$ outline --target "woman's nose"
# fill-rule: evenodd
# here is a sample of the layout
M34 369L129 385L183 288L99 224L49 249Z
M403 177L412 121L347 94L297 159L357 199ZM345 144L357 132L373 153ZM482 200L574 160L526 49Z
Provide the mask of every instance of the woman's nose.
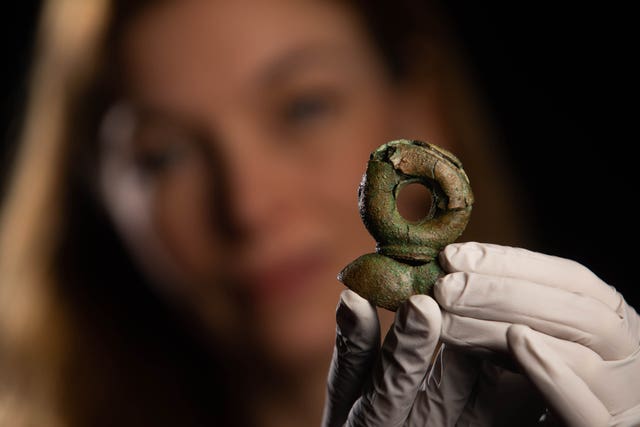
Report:
M290 171L293 168L264 143L254 143L249 140L228 140L225 145L225 173L220 187L226 196L222 200L227 231L249 234L262 233L286 220L286 216L290 213L291 204L295 199Z

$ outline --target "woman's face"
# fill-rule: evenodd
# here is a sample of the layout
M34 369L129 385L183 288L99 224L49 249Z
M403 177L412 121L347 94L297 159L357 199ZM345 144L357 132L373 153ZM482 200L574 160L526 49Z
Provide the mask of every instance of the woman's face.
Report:
M288 0L262 1L237 1L182 0L165 2L146 10L129 25L121 47L124 66L125 101L111 109L103 121L101 177L107 207L138 261L163 291L190 309L206 326L217 344L281 362L295 363L329 355L334 336L334 310L341 288L335 275L355 257L374 250L374 242L363 227L358 214L356 190L370 152L381 143L398 138L396 98L376 51L354 15L336 2Z

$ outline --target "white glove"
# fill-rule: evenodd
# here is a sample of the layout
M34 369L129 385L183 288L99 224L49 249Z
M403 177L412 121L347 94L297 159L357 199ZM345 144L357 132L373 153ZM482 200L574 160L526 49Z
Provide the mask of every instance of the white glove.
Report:
M442 340L455 346L492 353L510 353L560 417L570 426L640 426L640 317L615 289L607 285L585 267L573 261L520 249L480 243L465 243L448 245L440 256L440 262L449 274L438 281L435 287L435 298L442 307Z
M491 399L491 392L500 369L489 363L462 353L440 349L434 369L430 371L441 330L441 314L436 302L426 295L414 295L398 309L394 323L386 337L383 346L379 350L380 334L376 309L367 301L348 289L342 293L337 309L337 338L328 379L327 394L322 426L418 426L490 425L491 414L486 410Z

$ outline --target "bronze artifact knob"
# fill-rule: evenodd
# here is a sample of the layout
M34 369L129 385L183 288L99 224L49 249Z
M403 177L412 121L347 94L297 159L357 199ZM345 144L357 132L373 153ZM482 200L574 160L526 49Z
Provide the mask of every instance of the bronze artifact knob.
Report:
M372 153L358 191L360 215L367 229L377 242L376 253L363 255L345 267L338 275L338 279L348 287L377 306L395 311L401 302L414 294L429 293L437 278L445 274L437 261L438 253L448 244L456 240L465 229L472 211L473 197L468 178L460 162L453 154L435 145L420 141L396 140L382 145ZM429 211L425 217L417 221L410 221L402 217L398 211L396 199L402 188L411 183L419 183L431 190L432 202Z

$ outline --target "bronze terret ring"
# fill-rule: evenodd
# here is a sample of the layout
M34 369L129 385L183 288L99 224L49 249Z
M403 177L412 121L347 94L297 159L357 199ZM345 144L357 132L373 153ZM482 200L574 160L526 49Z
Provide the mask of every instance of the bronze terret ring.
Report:
M451 153L435 145L418 141L398 140L384 144L372 153L358 191L360 215L367 229L377 242L376 253L365 254L352 262L339 273L338 279L348 287L377 306L395 311L402 302L414 294L428 294L435 282L444 273L437 261L437 255L446 245L456 240L465 229L471 213L473 197L469 181L460 161ZM409 221L402 217L398 211L396 199L401 189L408 184L416 182L425 185L432 193L431 208L425 217L417 221Z

